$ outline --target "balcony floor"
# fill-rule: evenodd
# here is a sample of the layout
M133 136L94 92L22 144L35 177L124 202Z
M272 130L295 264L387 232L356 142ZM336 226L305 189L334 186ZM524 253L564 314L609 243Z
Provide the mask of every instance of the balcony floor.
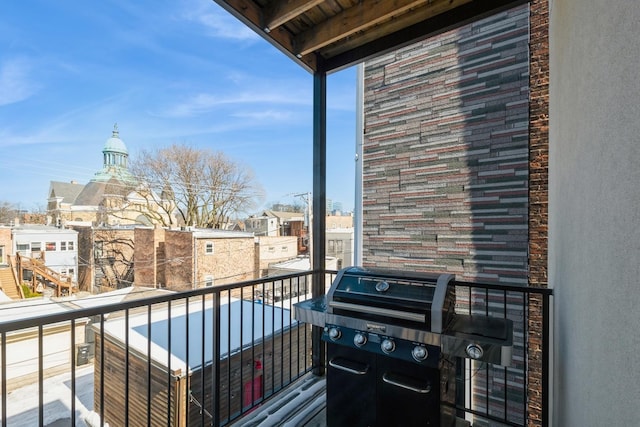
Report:
M274 426L293 427L326 427L326 417L325 408L326 398L325 391L326 387L325 378L308 374L276 395L275 397L234 423L234 427Z

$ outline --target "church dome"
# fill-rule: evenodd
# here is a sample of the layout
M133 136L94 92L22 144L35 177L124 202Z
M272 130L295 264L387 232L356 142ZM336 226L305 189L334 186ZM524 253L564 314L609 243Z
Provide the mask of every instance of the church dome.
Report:
M107 139L104 147L103 152L110 152L114 153L128 154L128 151L123 141L120 139L117 124L115 124L113 129L111 138Z

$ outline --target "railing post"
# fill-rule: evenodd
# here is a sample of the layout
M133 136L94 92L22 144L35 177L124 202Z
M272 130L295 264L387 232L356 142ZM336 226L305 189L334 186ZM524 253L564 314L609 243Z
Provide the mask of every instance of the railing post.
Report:
M320 70L314 74L313 81L314 85L313 130L313 172L312 239L311 268L313 272L312 287L312 296L317 297L325 294L326 248L325 244L326 230L326 85L327 79L326 72ZM318 375L324 375L325 347L321 339L323 330L319 327L312 326L312 358L313 374Z
M542 386L542 396L541 400L542 412L542 426L549 426L549 390L550 358L549 354L550 336L550 324L549 315L550 311L549 306L550 295L546 295L542 295L543 301L543 318L542 357L542 374L541 378Z
M212 335L212 384L217 385L215 388L215 392L212 397L213 401L212 421L212 425L216 427L220 425L220 352L221 352L220 345L220 292L219 291L212 293Z

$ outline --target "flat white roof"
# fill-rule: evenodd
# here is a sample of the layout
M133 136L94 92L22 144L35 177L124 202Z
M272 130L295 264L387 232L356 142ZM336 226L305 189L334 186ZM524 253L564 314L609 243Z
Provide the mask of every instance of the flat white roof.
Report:
M23 320L33 318L41 317L46 315L62 313L71 310L71 308L59 302L53 301L47 298L30 298L24 300L0 303L0 323L16 320Z
M129 316L128 344L130 349L143 356L147 354L150 337L151 358L159 365L174 371L180 370L184 374L189 370L196 370L203 366L203 344L204 346L204 365L210 364L213 357L212 338L213 332L213 306L211 300L206 300L203 308L202 300L188 304L188 316L185 304L171 306L171 318L166 307L158 307L151 312L151 323L149 328L147 312ZM296 325L297 321L292 318L290 310L245 300L232 299L230 304L225 302L220 306L221 357L225 358L238 352L244 348L248 348ZM123 317L106 321L104 325L106 334L122 344L126 342L126 319Z
M99 294L93 294L83 297L68 299L67 301L81 308L89 308L112 304L115 304L138 297L143 298L151 295L170 294L175 292L169 290L146 287L131 286Z

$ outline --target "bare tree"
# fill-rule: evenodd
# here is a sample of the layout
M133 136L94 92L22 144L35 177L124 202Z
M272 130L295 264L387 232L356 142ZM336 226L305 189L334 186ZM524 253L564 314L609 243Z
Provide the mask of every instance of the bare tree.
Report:
M256 182L252 171L226 157L223 153L175 144L167 148L160 148L153 151L143 151L138 158L131 162L130 169L140 184L136 191L139 198L146 208L140 212L155 223L170 227L176 220L179 225L213 228L223 228L233 215L251 210L262 197L262 189Z
M15 219L18 214L18 210L15 205L9 202L5 201L0 201L0 224L9 224Z
M101 288L105 286L112 288L120 288L132 286L134 278L134 247L133 231L129 229L99 228L94 230L93 240L94 260L100 283L98 283L98 278L96 278L96 282Z

